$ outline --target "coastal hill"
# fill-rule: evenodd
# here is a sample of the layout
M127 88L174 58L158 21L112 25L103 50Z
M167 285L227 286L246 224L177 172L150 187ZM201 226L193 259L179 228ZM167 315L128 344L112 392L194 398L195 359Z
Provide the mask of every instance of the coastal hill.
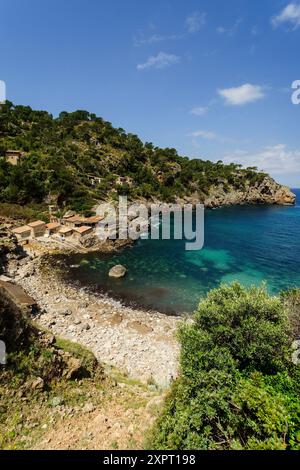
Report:
M179 156L176 150L172 148L161 149L148 142L144 143L136 135L128 133L97 116L86 111L79 110L71 113L61 112L57 118L45 111L36 111L27 106L16 106L8 101L0 107L0 202L24 205L32 204L43 205L54 203L78 211L89 211L98 200L116 199L118 194L126 194L132 200L140 199L169 202L202 202L208 207L215 207L226 204L264 203L269 204L291 204L296 199L289 189L278 184L269 176L253 167L243 168L235 163L225 165L220 161L214 163L210 161Z

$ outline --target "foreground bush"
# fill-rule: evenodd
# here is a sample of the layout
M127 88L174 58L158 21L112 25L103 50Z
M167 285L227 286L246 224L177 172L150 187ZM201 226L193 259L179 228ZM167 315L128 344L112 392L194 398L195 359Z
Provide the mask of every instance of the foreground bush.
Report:
M157 424L151 444L155 449L300 449L300 368L291 363L289 320L283 304L279 298L269 296L264 288L245 288L235 283L229 286L224 285L210 292L200 304L194 316L193 324L183 326L180 331L181 351L181 373L179 378L174 384L166 403L164 411Z

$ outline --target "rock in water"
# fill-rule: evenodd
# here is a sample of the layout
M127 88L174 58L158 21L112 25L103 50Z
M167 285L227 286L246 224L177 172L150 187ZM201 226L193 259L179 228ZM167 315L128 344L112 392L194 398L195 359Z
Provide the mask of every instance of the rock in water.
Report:
M123 265L116 265L112 267L109 272L109 277L119 278L124 276L125 275L127 270L126 269Z

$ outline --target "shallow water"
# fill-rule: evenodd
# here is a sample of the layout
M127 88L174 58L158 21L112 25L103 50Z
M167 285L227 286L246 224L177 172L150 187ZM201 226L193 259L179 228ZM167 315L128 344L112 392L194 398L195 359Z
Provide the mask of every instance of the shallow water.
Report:
M205 212L205 240L204 249L197 251L186 251L184 240L139 240L134 246L125 248L121 252L110 255L90 254L73 255L65 258L68 268L65 274L66 279L79 281L83 285L91 287L96 290L105 291L117 298L121 298L127 303L133 302L144 307L167 313L179 314L193 311L201 297L222 282L237 280L246 285L258 285L265 280L270 293L275 293L292 286L300 286L300 190L294 190L299 202L294 206L245 206L227 207ZM109 279L108 270L115 264L124 264L128 269L127 275L121 279Z

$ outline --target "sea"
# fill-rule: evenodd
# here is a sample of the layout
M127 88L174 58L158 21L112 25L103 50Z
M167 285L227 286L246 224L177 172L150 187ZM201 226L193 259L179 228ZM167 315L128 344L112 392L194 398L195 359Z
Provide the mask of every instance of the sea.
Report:
M196 251L186 251L186 240L150 240L142 239L116 253L110 254L90 253L56 257L56 261L64 264L63 276L66 282L74 283L98 293L104 293L129 305L173 315L191 314L208 291L222 284L237 281L247 286L264 284L271 295L277 295L282 291L292 287L300 287L300 189L292 189L297 197L295 206L273 206L257 205L224 207L205 211L204 236L204 247ZM126 277L114 280L108 276L109 269L116 264L123 264L127 269Z

